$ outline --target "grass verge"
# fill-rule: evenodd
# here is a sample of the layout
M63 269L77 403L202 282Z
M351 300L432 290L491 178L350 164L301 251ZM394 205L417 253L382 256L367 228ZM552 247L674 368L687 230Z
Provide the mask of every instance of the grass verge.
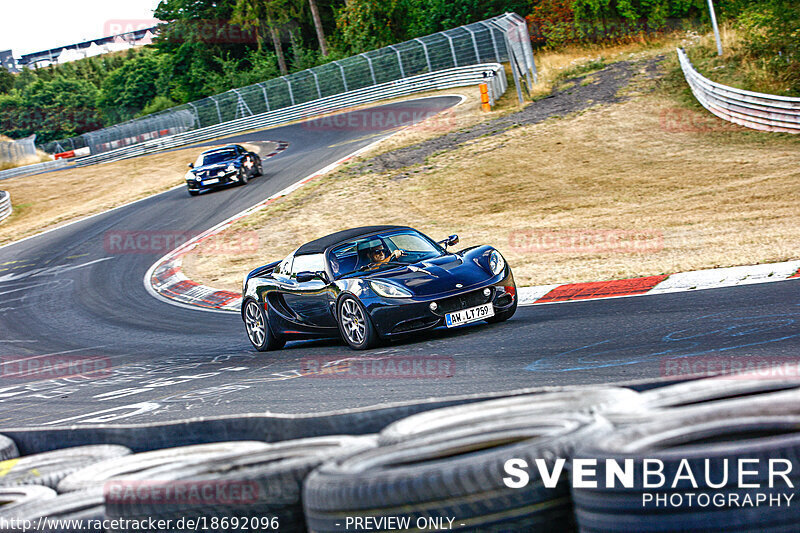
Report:
M347 168L315 181L260 212L234 225L229 231L257 231L260 253L223 256L198 254L186 257L183 268L190 278L216 287L238 290L246 270L281 257L303 242L340 229L370 224L408 224L438 238L458 232L463 246L491 243L500 249L510 262L520 285L605 280L783 260L797 258L796 241L800 226L800 205L795 201L796 185L800 179L800 139L787 135L757 132L731 125L686 105L684 91L668 77L656 79L641 75L624 91L630 99L472 141L454 150L429 157L425 164L387 172L351 172Z

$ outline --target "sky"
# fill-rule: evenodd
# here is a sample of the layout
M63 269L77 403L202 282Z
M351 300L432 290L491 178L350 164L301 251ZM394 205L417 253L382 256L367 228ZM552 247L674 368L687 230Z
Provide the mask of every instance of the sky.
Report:
M0 50L12 49L16 58L28 53L59 47L154 25L153 12L161 0L3 0L0 4Z

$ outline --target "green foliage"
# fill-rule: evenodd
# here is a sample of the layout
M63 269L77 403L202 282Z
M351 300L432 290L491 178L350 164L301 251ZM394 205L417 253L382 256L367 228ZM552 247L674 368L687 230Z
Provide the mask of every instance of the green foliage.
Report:
M111 121L116 122L130 119L140 112L148 103L159 95L158 84L162 67L162 61L160 57L149 51L141 54L133 55L120 67L110 72L103 82L97 103L104 113Z
M766 0L748 5L743 11L738 20L738 25L745 33L745 50L766 70L789 85L790 89L794 94L800 92L800 4L795 0Z
M401 39L400 21L402 10L398 8L400 0L349 0L338 12L336 22L337 34L334 39L334 45L339 51L348 55L360 53L392 44Z
M10 92L14 87L14 76L4 68L0 66L0 94L6 94Z

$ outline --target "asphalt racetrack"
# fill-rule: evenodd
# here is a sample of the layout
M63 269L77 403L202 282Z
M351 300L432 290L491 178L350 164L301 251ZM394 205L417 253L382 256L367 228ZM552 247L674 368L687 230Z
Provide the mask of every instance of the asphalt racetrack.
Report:
M672 294L523 307L506 323L491 326L482 323L451 330L442 330L367 352L352 352L340 341L293 342L281 351L260 354L250 347L239 315L181 308L152 297L143 286L144 273L163 254L112 254L103 245L110 231L202 231L387 134L396 129L314 128L302 123L229 139L233 141L287 141L290 147L264 164L265 176L238 187L190 198L182 187L0 249L0 421L5 427L113 422L130 423L248 412L310 412L445 395L495 391L543 385L621 382L675 375L687 361L784 360L800 355L800 280ZM32 378L23 371L34 361L51 361L54 355L97 357L109 364L94 377ZM457 97L438 97L373 108L382 113L395 107L443 110L459 102ZM395 370L417 364L414 378L399 378ZM337 372L314 372L332 361L342 361ZM264 263L277 259L264 249ZM353 197L354 209L367 209ZM124 188L125 176L116 177ZM353 225L343 219L342 228Z

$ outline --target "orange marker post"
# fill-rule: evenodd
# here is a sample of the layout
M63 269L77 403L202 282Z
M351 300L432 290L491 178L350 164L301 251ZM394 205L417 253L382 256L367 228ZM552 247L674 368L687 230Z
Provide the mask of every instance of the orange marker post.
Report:
M481 83L479 87L481 95L481 106L483 111L487 112L491 111L491 106L488 91L488 85L485 83Z

